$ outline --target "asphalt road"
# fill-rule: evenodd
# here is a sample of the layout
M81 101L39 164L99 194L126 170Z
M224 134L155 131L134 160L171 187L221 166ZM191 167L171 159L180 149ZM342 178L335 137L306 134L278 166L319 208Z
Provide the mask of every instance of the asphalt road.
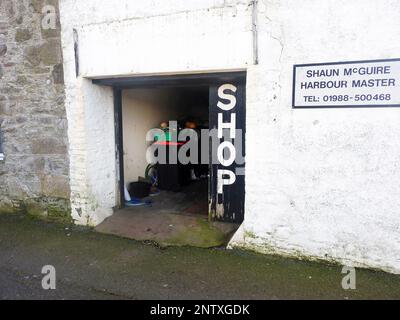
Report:
M203 249L187 247L171 247L162 249L154 245L97 233L93 230L44 222L21 216L0 214L0 299L400 299L400 276L367 270L357 269L357 290L344 290L341 286L342 277L341 266L322 263L308 262L263 255L247 252L218 249ZM56 270L56 290L44 290L41 285L43 276L40 271L44 265L53 265Z

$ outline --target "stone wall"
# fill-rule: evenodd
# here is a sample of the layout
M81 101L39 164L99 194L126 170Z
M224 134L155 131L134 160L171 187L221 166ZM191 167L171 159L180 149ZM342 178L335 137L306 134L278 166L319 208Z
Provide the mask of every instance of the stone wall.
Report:
M57 16L56 29L42 29L42 10L45 5L53 5L58 12L58 0L1 0L0 5L0 121L5 159L0 162L0 211L17 211L57 218L68 218L70 214L69 168L66 113L64 105L64 82L59 20Z

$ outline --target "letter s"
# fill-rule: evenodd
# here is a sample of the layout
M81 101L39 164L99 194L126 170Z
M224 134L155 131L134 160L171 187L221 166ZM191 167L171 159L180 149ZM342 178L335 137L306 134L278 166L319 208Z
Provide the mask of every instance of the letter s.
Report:
M234 85L230 84L223 84L225 85L221 85L218 89L218 97L225 100L231 101L227 104L225 104L220 101L216 105L221 109L226 111L230 110L236 106L236 98L234 95L225 93L224 90L229 90L235 93L237 89Z

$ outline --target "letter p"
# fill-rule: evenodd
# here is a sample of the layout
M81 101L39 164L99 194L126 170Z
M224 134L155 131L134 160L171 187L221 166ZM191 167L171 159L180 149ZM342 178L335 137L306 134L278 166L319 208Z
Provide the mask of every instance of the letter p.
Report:
M217 190L218 194L223 194L223 186L226 185L232 185L236 180L236 175L230 170L225 170L219 169L217 175ZM224 178L224 176L228 176L228 178Z

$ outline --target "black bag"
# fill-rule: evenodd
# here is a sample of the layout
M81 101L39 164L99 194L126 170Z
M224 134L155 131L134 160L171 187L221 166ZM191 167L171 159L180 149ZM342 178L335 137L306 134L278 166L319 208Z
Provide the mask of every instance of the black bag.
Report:
M150 192L151 184L150 184L146 182L139 181L137 182L133 182L129 184L129 190L128 188L129 193L132 198L143 198L148 197Z

